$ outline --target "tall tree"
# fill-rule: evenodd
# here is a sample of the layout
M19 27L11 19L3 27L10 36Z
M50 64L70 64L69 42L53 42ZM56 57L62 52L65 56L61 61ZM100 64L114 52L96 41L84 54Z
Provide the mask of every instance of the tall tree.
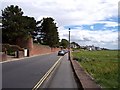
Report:
M7 7L3 10L2 11L2 25L3 23L2 27L2 31L3 41L2 39L3 43L5 43L16 44L16 40L19 38L25 38L29 37L35 28L35 23L37 22L33 19L35 18L31 18L27 16L23 16L22 17L23 13L22 9L17 6L12 5Z
M50 17L48 18L43 18L41 24L41 28L40 26L41 30L40 34L41 32L40 36L42 40L43 44L48 45L51 47L57 46L59 43L59 38L57 29L56 24L55 22L54 24L54 19Z
M26 38L29 38L29 36L33 36L33 34L36 29L36 21L33 17L23 16L22 18L21 27L24 28L20 31L22 32L21 35L22 36Z
M32 34L33 40L35 43L42 43L41 32L41 23L42 19L41 21L37 21L36 23L36 27Z
M3 23L2 27L2 31L3 41L2 39L3 43L11 43L15 42L16 36L17 38L17 33L15 32L17 32L22 29L21 28L19 25L21 18L23 14L22 10L20 10L22 9L17 6L15 6L11 5L9 8L9 6L2 11L2 25Z

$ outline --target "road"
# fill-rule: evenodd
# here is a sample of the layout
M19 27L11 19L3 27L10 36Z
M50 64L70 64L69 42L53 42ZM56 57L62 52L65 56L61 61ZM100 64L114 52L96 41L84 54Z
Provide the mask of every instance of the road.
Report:
M33 88L33 87L38 81L49 69L49 68L61 57L57 56L57 53L53 53L53 54L46 55L33 57L32 58L28 58L21 60L11 62L3 63L2 66L2 85L3 83L2 87L5 88Z
M59 58L60 60L60 56L57 56L57 53L53 53L51 54L45 55L33 57L20 60L16 61L9 62L3 63L2 64L2 82L3 85L1 86L4 88L26 88L31 90L36 84L45 74L53 65ZM50 84L48 80L49 85L45 88L78 88L77 84L74 77L72 69L70 63L67 58L67 55L66 55L59 61L61 61L60 65L56 69L53 76L50 76L55 78L50 79Z

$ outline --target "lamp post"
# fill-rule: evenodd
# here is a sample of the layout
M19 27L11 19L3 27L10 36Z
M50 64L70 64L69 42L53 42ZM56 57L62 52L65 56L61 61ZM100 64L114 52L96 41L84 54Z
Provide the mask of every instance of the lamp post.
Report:
M69 29L69 49L68 56L68 60L72 59L70 57L70 27Z

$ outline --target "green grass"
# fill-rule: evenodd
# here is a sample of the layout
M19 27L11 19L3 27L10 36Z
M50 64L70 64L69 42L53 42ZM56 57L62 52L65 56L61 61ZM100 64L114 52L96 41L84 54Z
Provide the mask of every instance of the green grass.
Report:
M102 87L107 88L118 88L118 60L119 62L118 57L118 51L112 51L108 50L104 51L105 50L101 51L85 51L75 52L71 53L73 54L73 57L78 58L78 60L84 69L95 79L97 83L101 85Z

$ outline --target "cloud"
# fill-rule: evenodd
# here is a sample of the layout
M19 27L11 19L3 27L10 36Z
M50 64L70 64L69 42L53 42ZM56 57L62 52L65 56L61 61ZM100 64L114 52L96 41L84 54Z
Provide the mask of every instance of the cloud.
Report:
M100 24L105 24L105 27L113 27L118 26L118 22L108 21L104 21L106 20L102 21L98 21L95 23Z
M116 22L107 22L105 26L106 27L113 27L118 26L118 23Z
M68 38L68 30L65 29L68 29L63 27L70 26L79 26L77 27L72 27L71 34L71 40L79 42L81 44L93 44L108 47L115 47L116 49L117 43L117 30L109 30L108 27L110 27L110 28L118 26L117 21L109 21L106 19L110 19L118 16L118 2L119 0L78 0L3 0L2 3L1 9L3 9L8 5L12 5L10 4L21 6L19 7L23 9L24 15L29 15L27 16L35 17L36 20L40 20L44 17L50 17L54 18L56 23L59 28L59 34L60 38ZM95 29L94 24L104 24L101 30L96 30L93 31L93 29ZM91 26L90 29L92 29L92 31L87 29L83 29L82 27L83 25L87 25Z
M71 42L74 41L80 44L81 45L94 45L102 47L113 48L118 48L118 32L115 30L110 30L112 31L108 30L103 31L101 30L97 31L97 30L92 31L88 30L82 30L81 28L79 29L72 29L71 32ZM63 38L68 40L68 30L62 27L60 29L59 27L60 38L61 36L60 40L61 39Z
M35 0L37 1L31 0L4 0L3 3L14 4L14 3L20 5L22 7L23 7L25 13L31 16L33 16L35 15L37 20L41 19L41 17L45 15L46 16L51 16L55 17L57 21L58 21L60 26L67 25L76 24L80 25L87 24L92 24L96 22L97 21L104 20L104 19L112 17L117 15L117 13L118 5L117 7L118 0L93 0L95 1L87 0ZM22 2L22 6L21 4Z

